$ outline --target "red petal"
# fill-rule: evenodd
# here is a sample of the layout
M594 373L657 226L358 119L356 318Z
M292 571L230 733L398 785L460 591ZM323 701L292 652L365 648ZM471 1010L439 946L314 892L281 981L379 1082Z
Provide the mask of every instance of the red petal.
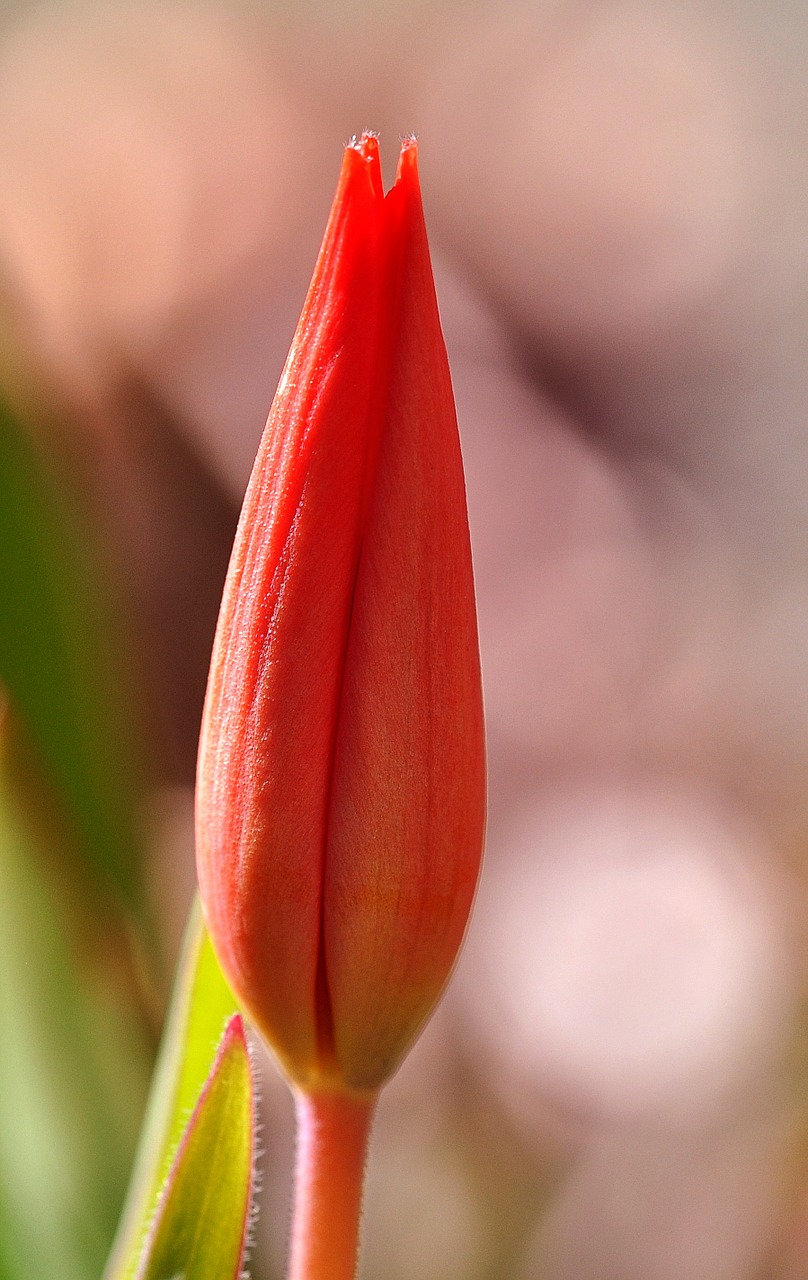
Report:
M366 138L346 150L341 178L316 271L250 480L232 556L215 643L200 746L197 816L199 878L209 927L225 972L262 1030L296 1065L315 1062L315 995L327 813L338 700L367 487L366 474L378 429L378 367L390 361L384 343L381 176L375 139Z
M356 1088L374 1087L386 1077L431 1009L450 972L462 940L478 876L484 818L484 761L481 693L475 605L463 473L448 363L439 318L417 178L415 143L408 142L402 152L397 183L384 202L387 232L399 270L398 327L374 490L362 547L345 668L333 784L324 905L326 962L337 1056L343 1078Z

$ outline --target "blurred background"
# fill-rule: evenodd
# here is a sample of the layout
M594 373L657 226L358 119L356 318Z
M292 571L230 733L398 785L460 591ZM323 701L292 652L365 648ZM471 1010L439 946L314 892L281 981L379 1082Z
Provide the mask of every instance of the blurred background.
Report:
M196 742L213 628L242 492L317 252L345 141L361 128L378 128L390 180L401 134L418 132L425 202L467 469L487 707L491 787L487 861L467 945L448 996L382 1102L371 1163L362 1275L369 1280L798 1280L808 1276L808 946L808 360L808 8L759 0L518 0L256 3L8 3L0 3L0 1017L0 1280L99 1278L120 1207L193 880L192 799ZM288 1217L292 1111L284 1087L264 1064L263 1206L252 1273L259 1280L281 1277Z

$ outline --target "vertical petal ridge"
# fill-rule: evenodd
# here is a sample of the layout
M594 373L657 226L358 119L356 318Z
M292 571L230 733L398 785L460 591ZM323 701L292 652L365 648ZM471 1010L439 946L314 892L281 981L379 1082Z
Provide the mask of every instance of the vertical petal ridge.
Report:
M460 947L478 878L484 819L484 753L476 616L463 475L451 382L436 300L418 183L416 145L410 140L403 147L396 184L384 201L385 230L397 276L396 327L384 422L358 570L339 713L325 874L324 941L337 1059L343 1079L356 1089L373 1088L391 1072L441 992Z
M215 642L200 744L197 831L199 877L208 923L224 968L259 1027L299 1077L308 1064L316 1073L315 1004L329 787L339 695L364 510L369 449L378 432L378 366L390 357L379 348L385 339L383 204L377 147L364 143L346 149L340 182L316 270L255 463L235 541Z

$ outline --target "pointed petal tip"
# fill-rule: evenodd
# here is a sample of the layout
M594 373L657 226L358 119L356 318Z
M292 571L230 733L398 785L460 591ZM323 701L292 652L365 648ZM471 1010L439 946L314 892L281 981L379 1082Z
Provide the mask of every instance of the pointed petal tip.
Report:
M373 155L377 155L379 150L379 133L375 130L364 130L358 135L354 134L347 145L356 151L365 159L370 159Z
M397 183L406 175L417 180L418 142L415 132L402 137L401 147L396 178Z
M377 132L370 130L365 130L359 135L353 135L346 147L346 161L351 157L358 157L366 166L374 189L378 194L383 195L383 185L379 149L379 136Z
M361 134L353 136L346 146L346 158L357 158L367 165L374 188L383 195L383 184L380 159L380 149L379 134L373 130L364 130ZM402 137L401 148L394 186L402 180L418 184L418 136L413 132Z

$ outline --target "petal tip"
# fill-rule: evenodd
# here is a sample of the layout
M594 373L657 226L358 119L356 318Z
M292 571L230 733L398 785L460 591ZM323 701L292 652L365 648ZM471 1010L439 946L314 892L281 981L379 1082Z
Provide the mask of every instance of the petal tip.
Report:
M379 131L367 129L358 134L354 134L347 145L358 152L363 158L368 159L379 152Z
M396 176L396 184L403 179L418 182L418 140L415 133L411 133L402 137L401 147Z
M352 153L364 161L368 169L374 189L380 194L383 194L383 187L379 149L379 136L377 132L372 130L365 130L359 135L353 135L346 147L346 153Z

